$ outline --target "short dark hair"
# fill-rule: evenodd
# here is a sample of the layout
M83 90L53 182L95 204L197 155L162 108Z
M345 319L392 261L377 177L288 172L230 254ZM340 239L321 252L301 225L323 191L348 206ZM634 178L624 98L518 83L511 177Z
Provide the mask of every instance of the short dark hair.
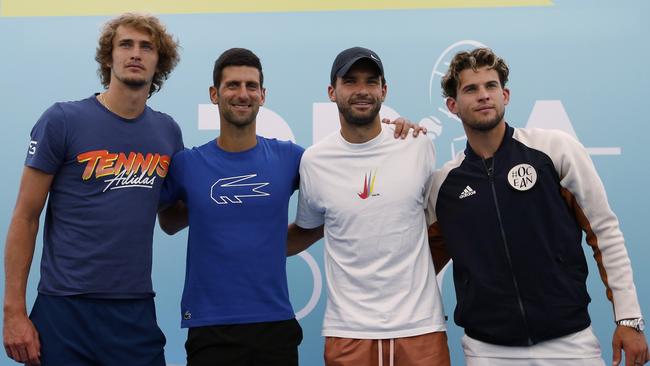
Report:
M499 77L501 87L504 88L508 80L509 68L503 59L499 57L489 48L477 48L469 52L463 51L456 54L451 61L448 71L441 80L441 85L443 92L443 97L447 97L456 98L457 94L457 90L460 80L460 74L463 70L470 69L476 71L482 67L487 67L496 71Z
M256 68L259 72L260 80L260 87L263 87L263 75L262 66L259 58L250 50L242 48L231 48L222 53L215 62L213 72L213 86L218 89L223 73L223 69L229 66L247 66Z
M108 65L112 63L113 39L119 26L128 26L147 33L151 36L156 48L158 55L157 71L154 74L148 95L150 96L161 88L163 83L169 76L171 72L179 62L180 58L178 50L179 46L177 41L166 30L165 26L154 16L136 13L125 13L115 18L110 20L105 24L99 39L99 43L96 52L95 60L99 63L98 75L102 84L106 89L109 86L111 77L111 67Z

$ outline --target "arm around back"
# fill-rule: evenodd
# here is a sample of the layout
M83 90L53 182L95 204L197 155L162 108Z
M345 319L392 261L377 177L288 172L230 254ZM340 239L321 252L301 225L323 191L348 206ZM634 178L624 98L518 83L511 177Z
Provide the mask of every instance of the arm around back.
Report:
M161 208L158 212L159 225L164 232L169 235L173 235L189 225L188 210L184 202L179 200L174 204Z
M287 256L292 256L301 252L323 237L324 233L323 229L323 225L314 228L308 229L300 227L294 223L293 223L288 226L287 245Z

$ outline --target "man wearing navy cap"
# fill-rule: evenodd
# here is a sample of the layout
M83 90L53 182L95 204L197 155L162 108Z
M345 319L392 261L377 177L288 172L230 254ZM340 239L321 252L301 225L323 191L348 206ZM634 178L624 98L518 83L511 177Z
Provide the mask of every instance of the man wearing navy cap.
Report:
M450 365L442 304L427 239L425 209L434 169L434 148L429 139L409 139L397 142L380 122L379 111L387 93L383 64L376 52L360 47L354 47L341 52L333 63L328 94L331 101L337 103L341 129L306 150L300 164L300 195L296 220L289 233L289 254L295 254L309 246L319 229L324 228L325 244L325 262L328 297L322 333L325 337L325 364L330 366L394 364L402 366Z
M186 346L188 366L298 366L298 347L302 339L302 332L290 303L286 271L287 214L290 198L298 186L298 169L303 149L294 143L259 136L256 131L258 111L267 99L261 61L251 50L233 47L221 54L214 65L210 99L219 108L220 136L198 147L176 153L160 198L164 205L176 203L160 211L160 226L170 235L189 225L186 278L181 305L182 327L189 328ZM397 120L395 132L406 135L412 125Z

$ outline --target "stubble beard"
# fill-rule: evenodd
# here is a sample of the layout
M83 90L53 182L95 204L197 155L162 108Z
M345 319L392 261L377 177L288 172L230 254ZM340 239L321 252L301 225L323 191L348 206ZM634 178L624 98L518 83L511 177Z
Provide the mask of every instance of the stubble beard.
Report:
M151 82L139 77L138 79L134 78L126 78L121 81L128 87L132 89L140 89L148 85Z
M147 87L152 83L152 79L147 80L146 78L142 77L135 78L133 77L123 77L116 73L115 68L111 66L111 72L115 77L118 80L124 84L124 85L133 90L138 90Z
M251 113L243 116L237 114L229 109L225 108L220 112L224 120L235 127L242 128L246 127L253 123L256 119L257 113L258 115L259 108L255 109L254 107Z
M377 117L381 108L381 103L374 99L373 108L368 111L367 114L361 115L356 114L353 110L350 104L344 104L337 101L337 106L339 111L343 116L346 122L352 125L359 126L365 126L371 124Z
M465 120L461 118L462 123L472 130L479 132L488 132L496 128L503 119L505 114L505 109L499 112L498 112L495 118L486 121L472 120Z

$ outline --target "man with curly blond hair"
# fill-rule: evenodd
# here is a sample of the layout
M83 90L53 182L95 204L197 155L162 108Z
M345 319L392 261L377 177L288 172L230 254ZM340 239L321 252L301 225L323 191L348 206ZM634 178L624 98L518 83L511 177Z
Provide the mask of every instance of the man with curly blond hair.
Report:
M183 148L180 128L170 116L153 110L146 105L147 99L160 88L178 62L178 44L155 16L127 13L109 21L103 29L97 50L98 72L105 90L80 101L56 103L44 112L32 130L17 201L7 236L5 257L4 344L7 355L16 361L34 365L165 365L164 350L165 338L156 322L151 275L153 231L161 186L167 174L172 155ZM40 215L47 199L47 204L38 295L29 318L26 309L26 285L34 250Z

